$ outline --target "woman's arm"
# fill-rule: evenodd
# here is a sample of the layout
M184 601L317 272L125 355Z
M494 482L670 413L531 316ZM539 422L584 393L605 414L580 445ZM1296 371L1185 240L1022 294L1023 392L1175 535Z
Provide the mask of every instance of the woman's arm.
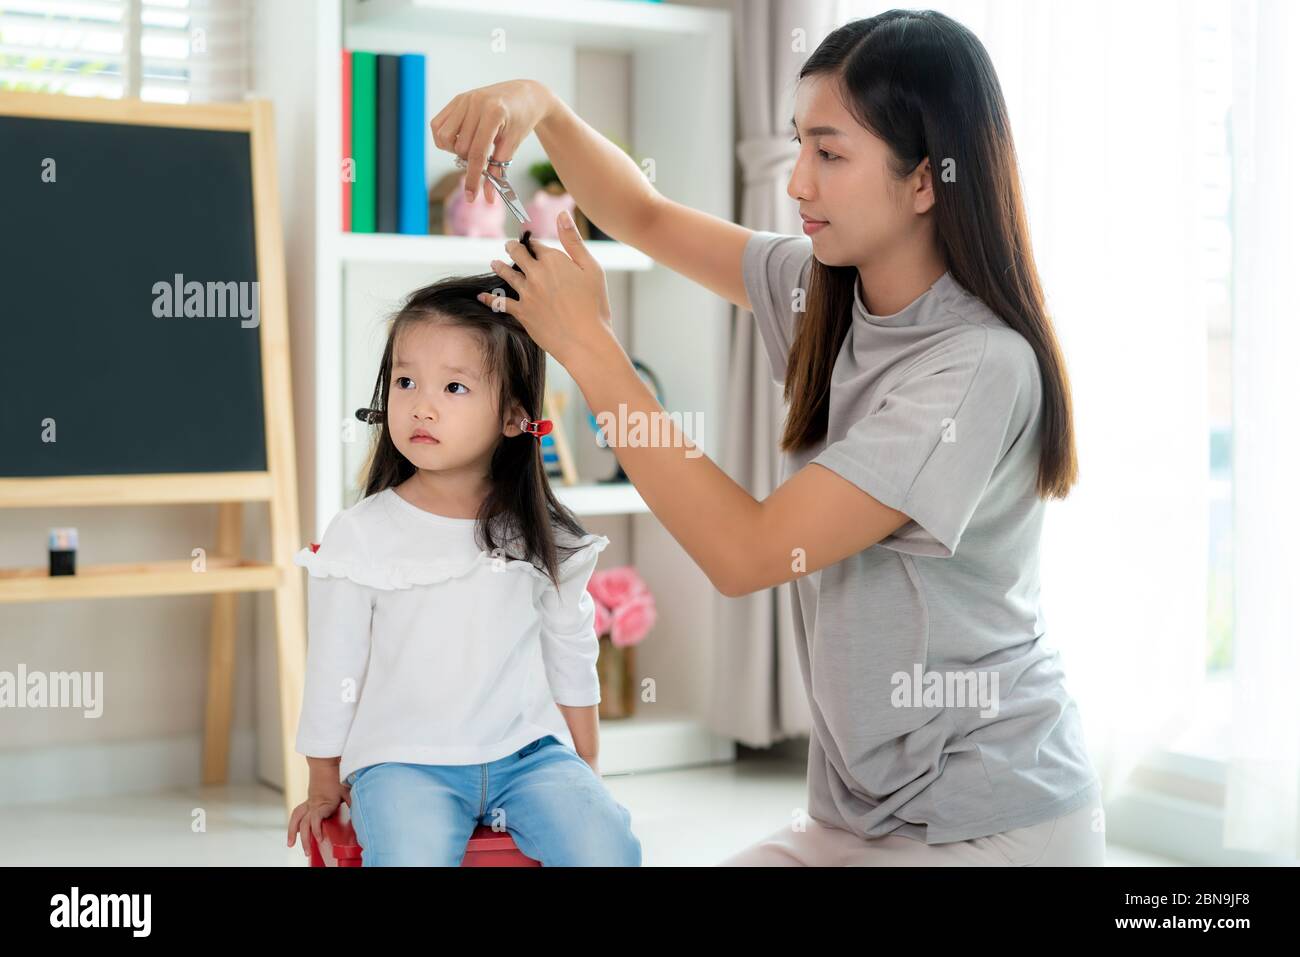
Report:
M751 309L742 276L742 254L752 230L668 199L658 193L632 158L584 122L567 104L551 93L546 113L535 131L567 191L574 196L577 206L610 237L636 248L662 264L746 310Z
M581 119L568 105L540 82L520 79L498 83L459 94L434 116L430 124L436 146L468 159L467 188L473 195L481 186L481 172L489 156L502 161L512 158L520 143L534 130L563 184L587 217L614 239L637 248L655 260L747 310L751 309L742 278L742 255L751 230L668 199L660 195L631 157Z
M617 446L617 432L605 432L618 460L653 513L723 594L735 598L814 572L874 545L910 520L908 515L888 507L831 470L810 463L759 502L703 454L685 455L691 446L647 388L613 335L592 337L584 348L573 348L565 363L598 421L617 421L619 405L623 405L629 428L640 416L645 423L665 423L648 434L672 434L672 447Z
M572 375L619 461L651 510L723 594L734 597L779 584L839 561L873 545L910 520L908 515L889 507L829 469L811 462L760 503L696 448L654 398L612 332L603 270L563 215L557 223L563 251L537 244L531 256L517 240L506 242L506 251L522 271L494 259L492 269L519 294L517 299L483 293L479 300L516 317L540 346L558 360ZM668 441L652 446L619 445L619 436L647 434Z

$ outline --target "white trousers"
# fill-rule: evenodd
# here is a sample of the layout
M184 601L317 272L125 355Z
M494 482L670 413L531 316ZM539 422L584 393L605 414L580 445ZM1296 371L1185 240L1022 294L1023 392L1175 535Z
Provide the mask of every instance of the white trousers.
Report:
M787 825L719 863L724 866L1105 866L1104 824L1099 802L1093 802L1061 817L1025 827L963 841L933 844L894 834L864 840L850 832L805 817L807 828L801 831Z

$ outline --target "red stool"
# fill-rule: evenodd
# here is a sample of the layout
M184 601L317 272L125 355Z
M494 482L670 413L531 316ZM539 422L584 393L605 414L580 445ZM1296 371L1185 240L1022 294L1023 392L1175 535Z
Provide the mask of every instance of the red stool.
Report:
M508 831L494 831L490 826L479 824L471 836L461 864L462 867L541 867L541 862L526 856L517 847ZM332 866L347 867L362 867L362 847L357 843L355 832L349 820L344 822L341 810L322 822L323 841L320 845L310 831L310 865L314 867Z

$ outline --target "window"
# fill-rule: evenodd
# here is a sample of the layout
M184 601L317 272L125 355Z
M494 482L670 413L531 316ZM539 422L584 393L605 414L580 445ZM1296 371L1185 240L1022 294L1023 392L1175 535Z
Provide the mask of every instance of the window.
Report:
M1230 5L1218 2L1196 3L1196 72L1201 81L1190 103L1196 115L1194 146L1196 152L1199 266L1196 272L1203 288L1208 339L1207 406L1209 427L1207 454L1209 473L1207 618L1204 701L1194 720L1171 746L1171 752L1220 761L1228 757L1231 708L1234 606L1233 599L1232 364L1232 170L1230 141L1233 55Z
M245 39L246 0L0 0L0 89L45 92L178 103L242 98L246 85Z
M1211 677L1230 669L1232 658L1232 377L1232 326L1231 305L1232 242L1230 216L1232 169L1228 136L1232 90L1229 7L1218 3L1200 5L1197 35L1198 72L1206 80L1194 102L1198 120L1199 218L1199 243L1202 254L1201 275L1206 288L1207 322L1209 341L1209 463L1211 483L1207 670Z

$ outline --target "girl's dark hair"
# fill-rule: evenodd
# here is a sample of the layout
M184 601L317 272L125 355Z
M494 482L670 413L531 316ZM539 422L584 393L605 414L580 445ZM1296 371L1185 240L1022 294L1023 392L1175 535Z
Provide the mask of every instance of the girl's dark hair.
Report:
M955 20L934 11L892 9L876 16L849 22L828 35L805 62L798 76L831 75L848 110L890 148L892 174L905 179L927 156L931 161L937 241L953 278L1029 342L1036 354L1043 380L1043 432L1036 491L1041 498L1064 498L1078 477L1069 381L1063 356L1047 311L1033 256L1020 187L1018 164L1002 92L988 53L975 35ZM813 259L807 294L807 314L798 322L783 393L790 406L781 445L782 451L803 448L826 436L831 371L851 323L857 270L854 266L827 266ZM941 173L955 161L956 180L949 183Z
M387 410L388 387L391 380L394 345L401 330L419 323L445 323L470 330L480 342L485 376L500 383L496 407L502 413L517 402L531 420L541 418L545 389L546 355L513 315L496 311L476 298L482 292L518 298L516 291L494 273L444 279L414 290L389 321L387 339L370 406L370 421L376 427L363 487L365 497L400 484L415 473L416 467L397 450L390 433ZM572 512L555 499L544 469L540 440L529 433L508 438L501 435L490 462L490 489L476 518L475 532L477 544L490 553L539 565L558 586L559 564L578 548L557 544L554 526L580 537L587 533Z

